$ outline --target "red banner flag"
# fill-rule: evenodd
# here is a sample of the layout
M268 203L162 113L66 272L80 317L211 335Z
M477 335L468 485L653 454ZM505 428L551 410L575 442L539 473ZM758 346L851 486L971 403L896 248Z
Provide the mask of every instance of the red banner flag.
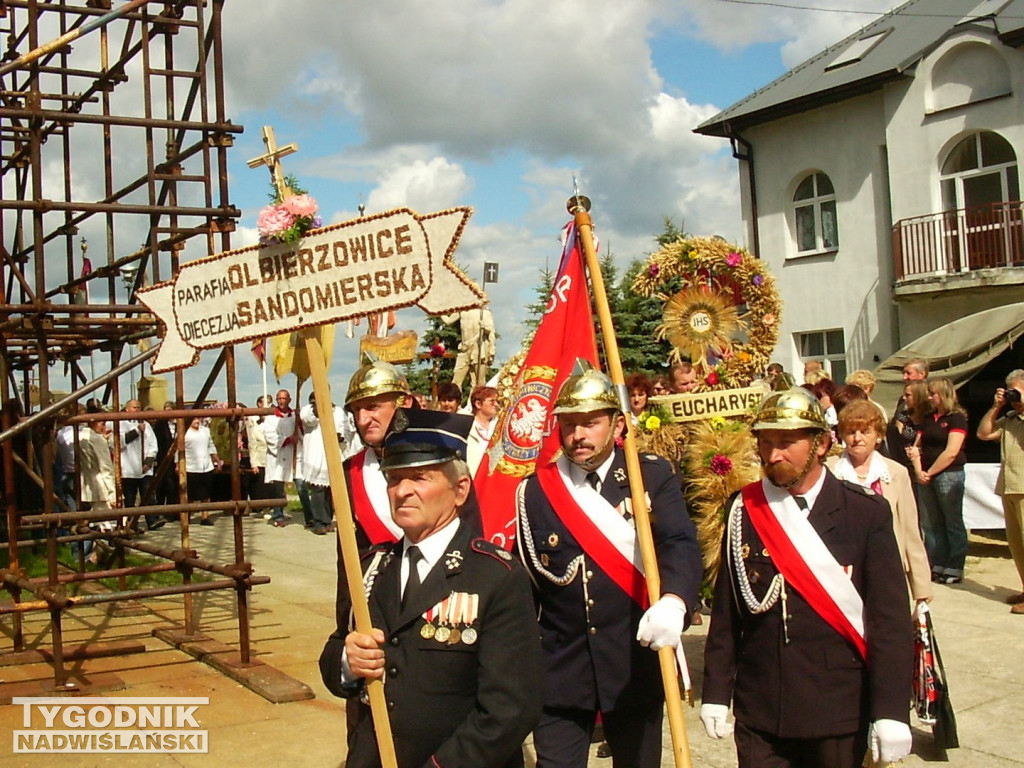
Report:
M597 347L582 253L574 223L565 228L565 246L546 309L513 386L510 401L502 411L490 442L474 479L474 485L480 501L484 537L510 550L515 540L515 489L521 480L532 473L537 462L551 461L561 445L550 408L560 386L570 374L577 358L584 358L597 367Z
M82 265L82 270L79 279L83 281L77 284L71 291L70 304L89 304L89 299L88 284L87 280L92 273L91 260L87 257L83 256Z
M252 341L251 346L251 351L261 368L264 366L266 358L267 342L267 337L262 337Z

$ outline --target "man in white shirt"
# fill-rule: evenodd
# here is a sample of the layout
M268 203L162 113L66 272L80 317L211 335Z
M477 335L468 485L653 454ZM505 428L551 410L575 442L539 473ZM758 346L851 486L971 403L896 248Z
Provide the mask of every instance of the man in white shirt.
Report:
M266 498L283 498L285 494L285 484L293 479L295 450L297 435L296 413L290 406L291 396L287 390L282 389L277 392L275 413L265 418L262 427L267 447L265 476ZM270 524L276 527L285 527L287 523L283 507L275 507L271 513Z
M300 411L301 428L303 437L301 463L303 476L309 498L312 519L310 527L314 534L321 535L334 531L333 512L330 490L330 481L324 440L336 440L339 444L339 448L343 449L345 424L348 416L341 408L332 404L331 408L333 424L323 431L317 412L315 395L311 392L308 403Z
M120 420L120 460L123 507L128 508L138 506L146 495L153 476L153 470L158 450L158 445L154 431L146 421L140 418ZM131 399L125 406L125 412L141 412L141 404L139 400ZM158 527L159 515L146 515L147 527L152 528ZM131 527L138 533L142 531L137 520L132 520Z

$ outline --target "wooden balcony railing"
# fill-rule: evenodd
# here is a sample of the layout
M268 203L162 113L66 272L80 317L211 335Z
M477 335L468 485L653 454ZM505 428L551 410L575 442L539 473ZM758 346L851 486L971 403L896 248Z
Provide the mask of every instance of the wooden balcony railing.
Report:
M1024 266L1024 213L1020 200L943 212L900 220L893 226L893 249L896 280L918 277L953 275L984 269Z

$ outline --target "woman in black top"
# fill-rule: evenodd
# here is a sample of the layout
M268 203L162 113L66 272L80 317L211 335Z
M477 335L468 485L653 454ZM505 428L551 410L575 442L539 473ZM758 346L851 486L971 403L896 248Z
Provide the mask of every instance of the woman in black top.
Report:
M958 402L954 385L949 378L940 377L928 380L929 399L933 412L918 425L918 437L910 454L915 467L922 530L932 569L932 581L949 584L962 582L967 549L967 533L963 519L963 503L965 484L965 463L964 444L967 432L967 414Z

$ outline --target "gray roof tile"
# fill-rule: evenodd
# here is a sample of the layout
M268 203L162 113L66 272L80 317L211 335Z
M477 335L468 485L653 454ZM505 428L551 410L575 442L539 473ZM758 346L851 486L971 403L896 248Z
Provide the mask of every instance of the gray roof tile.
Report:
M910 0L894 10L882 15L842 41L830 46L762 88L747 96L698 126L694 132L708 135L727 136L731 131L765 122L875 90L887 82L912 75L912 70L918 61L947 37L967 26L997 36L1007 45L1019 46L1024 44L1024 0ZM859 60L830 70L830 66L859 40L884 32L884 37ZM968 19L971 13L988 14L973 20Z

